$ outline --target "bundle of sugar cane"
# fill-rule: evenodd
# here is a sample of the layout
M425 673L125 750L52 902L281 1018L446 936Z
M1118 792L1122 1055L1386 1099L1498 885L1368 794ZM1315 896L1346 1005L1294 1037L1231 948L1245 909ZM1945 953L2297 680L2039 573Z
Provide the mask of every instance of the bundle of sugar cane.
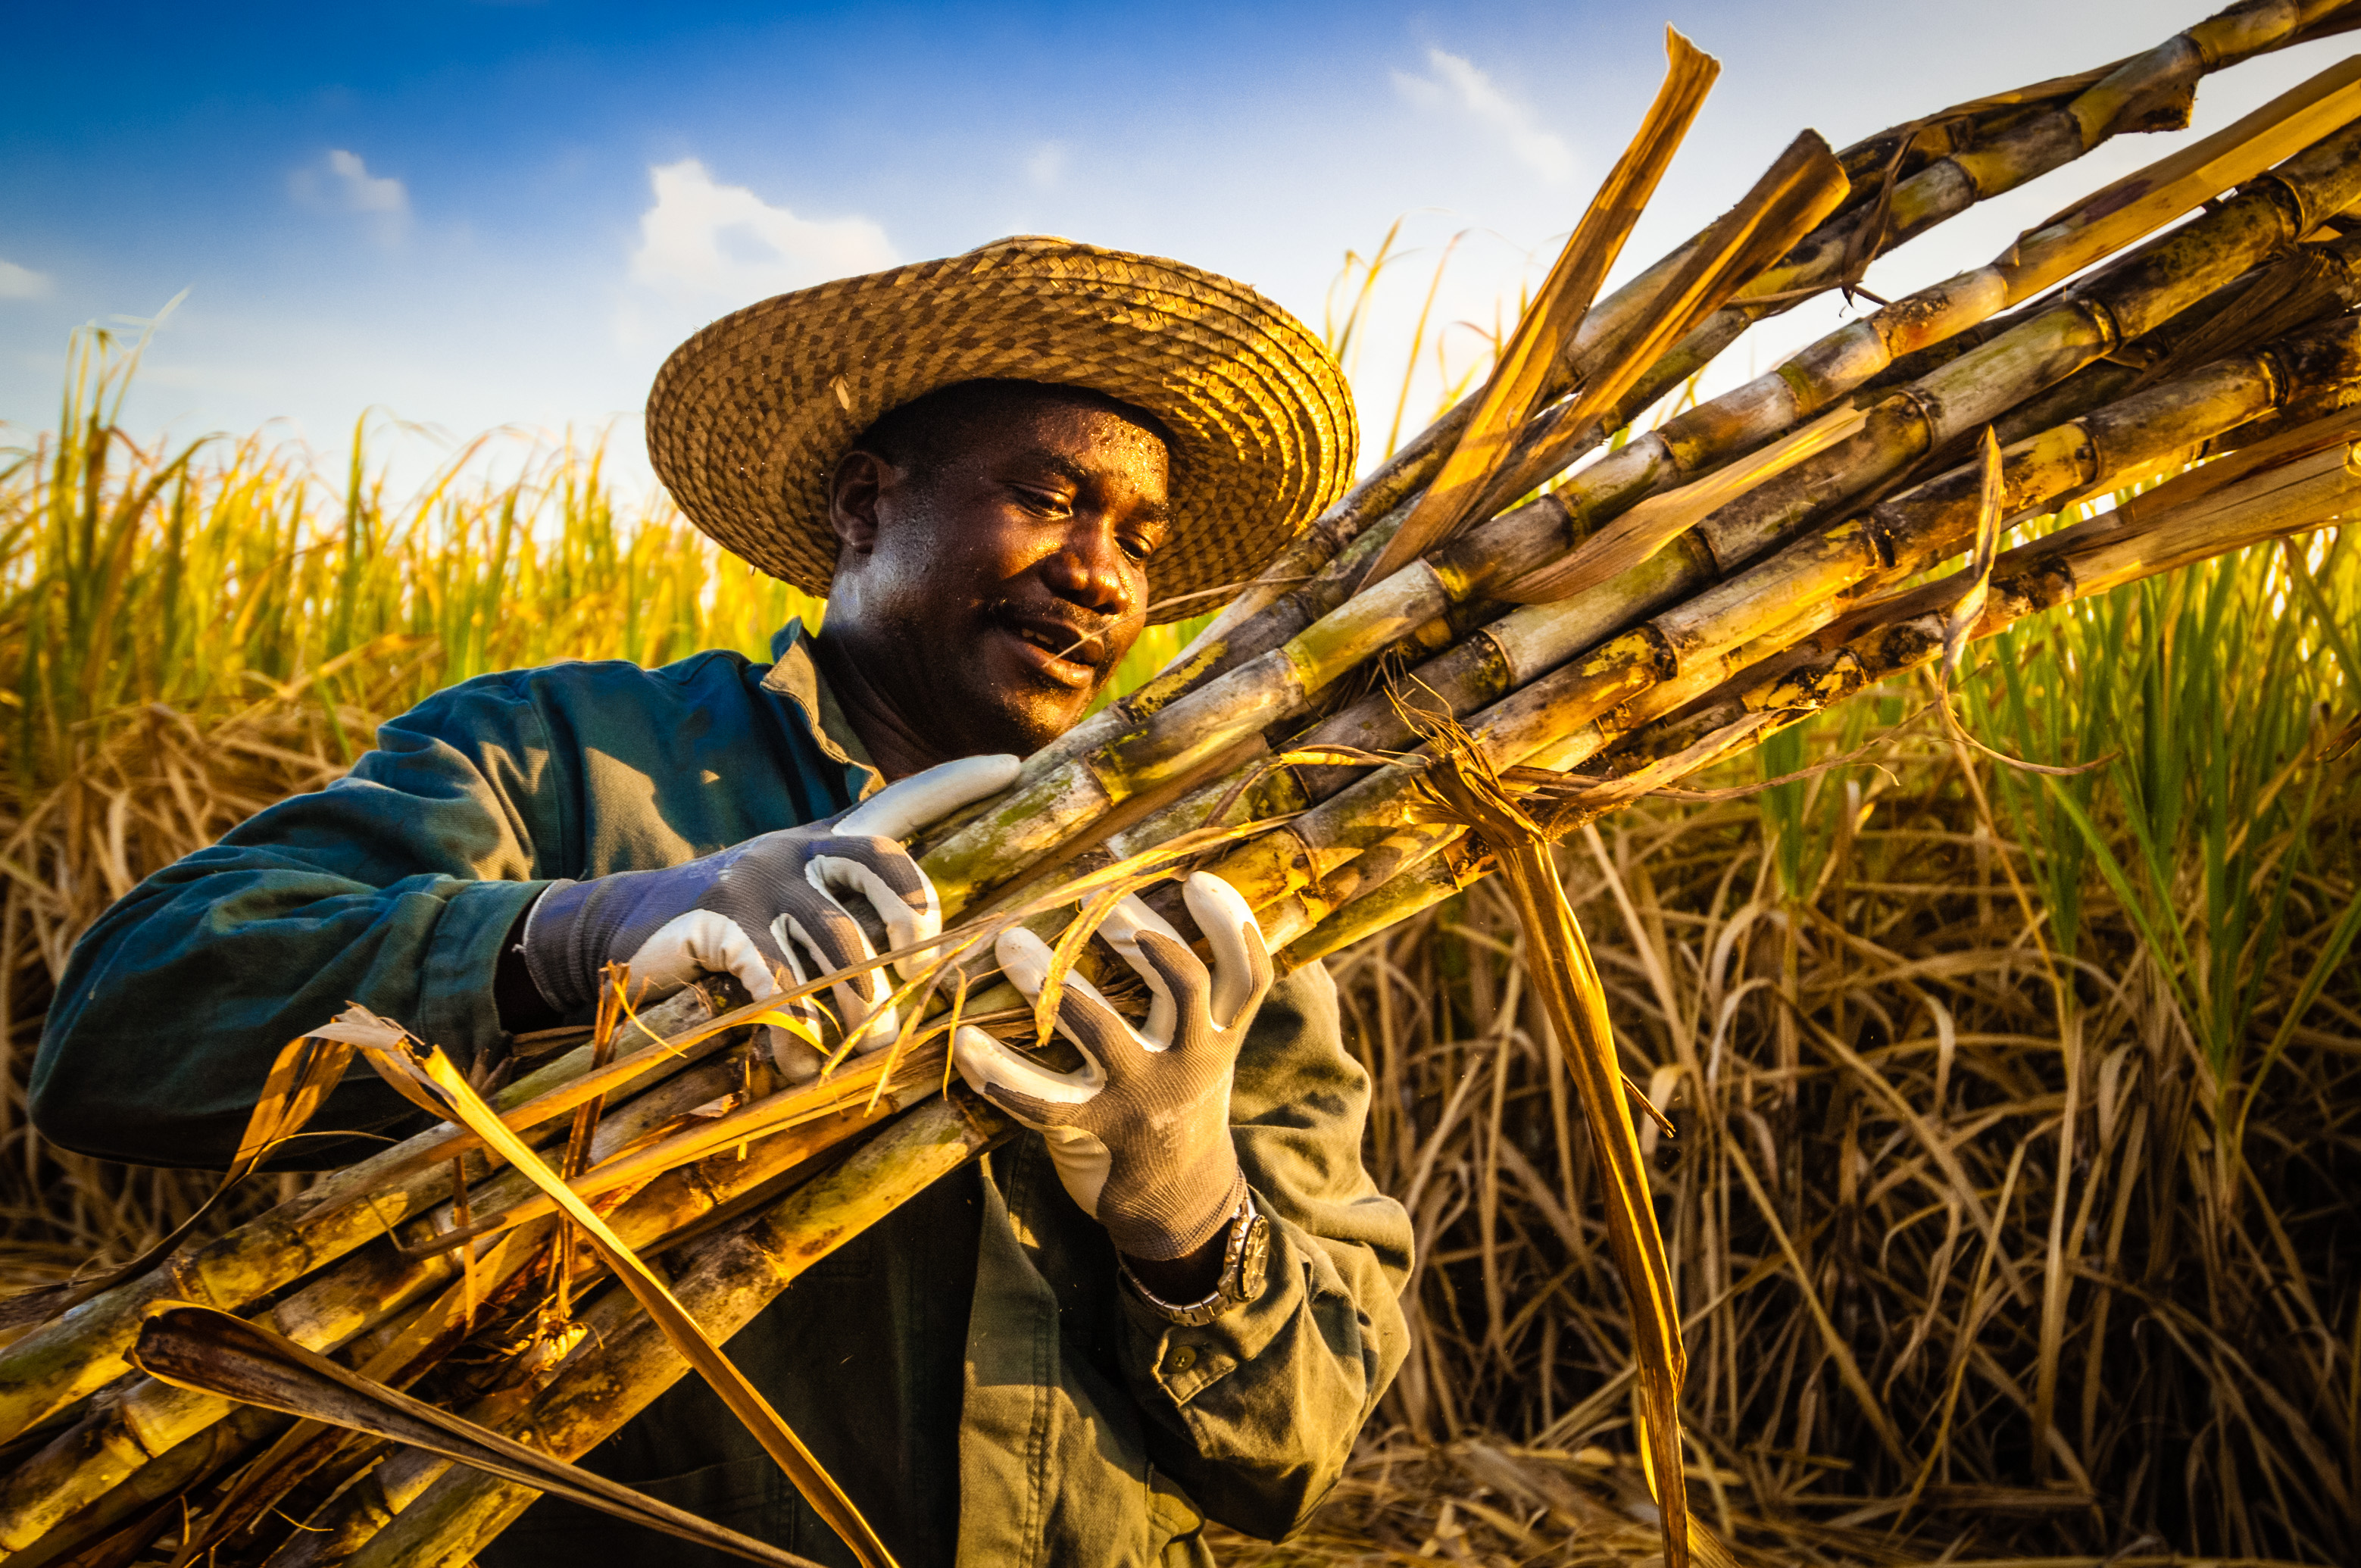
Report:
M0 1351L0 1552L21 1562L461 1563L544 1488L691 1535L697 1526L572 1481L566 1466L694 1365L722 1387L732 1375L713 1350L814 1261L1009 1129L946 1080L943 1040L954 1017L1045 1040L1059 973L1033 1004L989 974L993 935L1026 920L1090 974L1090 913L1194 862L1245 893L1289 970L1503 870L1550 965L1542 981L1609 1181L1670 1561L1713 1548L1686 1519L1677 1442L1680 1340L1602 1003L1544 848L1550 838L1755 742L1786 722L2043 608L2202 557L2329 523L2359 494L2342 405L2361 396L2361 254L2338 222L2361 198L2361 62L2350 61L2035 227L1993 263L1879 307L1760 378L1630 441L1535 494L1760 318L1817 291L1857 285L1869 258L2126 130L2175 127L2204 72L2361 21L2361 5L2246 3L2118 65L1959 106L1836 153L1801 137L1732 214L1611 295L1594 295L1715 70L1684 43L1651 119L1586 215L1488 382L1310 528L1160 676L1028 761L1016 786L916 846L952 927L902 986L904 1036L809 1086L780 1085L742 1027L765 1014L689 992L636 1016L610 1005L588 1042L501 1091L491 1109L399 1029L362 1018L293 1047L248 1145L265 1150L359 1049L445 1121L225 1237L126 1269ZM2224 452L2138 503L2004 552L2008 527ZM883 1551L780 1428L764 1440L865 1560ZM767 1562L787 1555L709 1530L697 1539ZM223 1326L173 1302L247 1316L269 1334ZM1965 551L1971 565L1932 586L1914 580ZM661 1250L674 1265L668 1283L636 1260Z
M2309 529L2361 499L2361 482L2347 453L2361 419L2335 416L2307 423L2190 477L2234 469L2202 496L2163 486L2150 502L2064 530L1996 558L1968 628L1985 636L2036 610L2230 549ZM1964 590L1940 583L1862 606L1830 639L1801 643L1770 675L1727 688L1640 727L1605 757L1631 769L1623 779L1546 779L1526 795L1552 834L1673 782L1868 684L1939 657ZM861 1171L843 1175L817 1201L751 1220L707 1243L676 1288L708 1329L722 1335L751 1319L814 1253L815 1232L797 1221L824 1208L830 1223L857 1191L873 1217L990 1138L961 1108L934 1104L862 1149ZM314 1521L322 1546L301 1541L290 1563L341 1561L348 1549L365 1563L456 1562L533 1500L531 1484L453 1466L440 1454L415 1452L389 1461L367 1485ZM522 1409L488 1399L472 1413L546 1440L553 1453L583 1453L672 1384L681 1368L656 1329L613 1294L589 1315L606 1340L577 1355ZM2343 358L2344 379L2316 386L2325 400L2361 394L2361 335L2345 316L2341 333L2273 344L2188 388L2166 382L2147 406L2159 427L2141 431L2136 407L2063 428L2059 437L2014 447L1995 477L2014 500L2088 486L2088 468L2040 466L2044 454L2138 433L2164 442L2215 427L2226 414L2180 425L2164 415L2176 400L2235 408L2235 378L2301 363L2324 345ZM1477 870L1437 853L1340 912L1358 931L1378 929L1461 887ZM1887 505L1975 528L1983 477L1978 464L1944 476ZM1291 965L1336 935L1323 927L1282 957Z

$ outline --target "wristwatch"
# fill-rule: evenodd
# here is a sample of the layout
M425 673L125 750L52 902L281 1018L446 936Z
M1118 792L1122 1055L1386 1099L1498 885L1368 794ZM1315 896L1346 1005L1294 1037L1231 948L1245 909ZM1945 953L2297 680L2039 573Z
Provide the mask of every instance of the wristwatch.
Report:
M1251 1190L1244 1198L1229 1233L1221 1270L1214 1291L1199 1301L1180 1306L1161 1299L1145 1286L1119 1256L1118 1261L1125 1280L1149 1308L1175 1326L1194 1327L1209 1323L1231 1308L1257 1299L1265 1286L1268 1254L1268 1222L1257 1209Z

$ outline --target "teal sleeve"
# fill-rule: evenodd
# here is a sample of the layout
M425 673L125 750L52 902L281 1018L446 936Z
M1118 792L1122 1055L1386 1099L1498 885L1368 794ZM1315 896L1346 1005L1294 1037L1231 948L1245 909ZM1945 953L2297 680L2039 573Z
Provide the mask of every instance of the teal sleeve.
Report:
M230 1159L275 1053L354 1001L395 1020L465 1065L503 1042L489 983L502 938L555 870L567 836L544 722L522 683L489 675L447 690L380 729L377 748L329 788L280 802L136 887L98 920L74 948L49 1014L30 1081L32 1118L46 1137L80 1152L143 1164L219 1168ZM331 1098L313 1125L335 1132L388 1135L415 1114L362 1067ZM323 1137L294 1145L285 1165L330 1167L366 1152L367 1140Z
M1269 993L1239 1059L1232 1102L1233 1136L1252 1191L1272 1225L1268 1270L1262 1296L1198 1328L1173 1327L1126 1292L1125 1371L1151 1423L1150 1449L1159 1467L1177 1475L1211 1516L1251 1534L1277 1540L1300 1525L1334 1486L1360 1431L1408 1353L1408 1330L1400 1298L1411 1268L1412 1228L1403 1206L1378 1190L1360 1157L1371 1087L1363 1067L1344 1047L1334 984L1317 963L1285 979Z

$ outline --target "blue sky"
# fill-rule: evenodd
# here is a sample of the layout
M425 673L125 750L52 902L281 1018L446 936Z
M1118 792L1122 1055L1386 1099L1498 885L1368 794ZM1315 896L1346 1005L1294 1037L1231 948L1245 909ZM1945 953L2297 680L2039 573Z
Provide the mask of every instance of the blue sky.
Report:
M1400 380L1410 319L1441 248L1458 234L1438 318L1491 323L1500 299L1541 269L1636 122L1661 75L1667 20L1725 62L1723 77L1625 262L1648 262L1735 198L1795 130L1812 125L1838 144L1950 102L2145 50L2210 9L2205 4L1983 0L1970 7L1865 0L1668 0L1668 4L1265 5L714 5L412 0L402 5L17 7L6 24L15 66L0 106L0 416L23 434L52 423L69 331L81 323L144 316L187 291L153 345L128 421L142 434L278 428L335 457L365 409L457 439L504 424L530 433L613 428L620 473L645 483L634 413L664 354L705 320L774 291L1026 231L1180 257L1250 280L1316 324L1347 250L1367 251L1402 216L1408 258L1388 277L1355 370L1366 413L1382 428ZM2136 136L1894 254L1871 280L1905 290L1991 258L2020 227L2183 138ZM2201 92L2198 129L2221 124L2345 53L2334 39L2222 72ZM1761 328L1727 360L1725 381L1827 329L1840 307L1819 303ZM415 465L444 450L431 433L389 433L385 449Z

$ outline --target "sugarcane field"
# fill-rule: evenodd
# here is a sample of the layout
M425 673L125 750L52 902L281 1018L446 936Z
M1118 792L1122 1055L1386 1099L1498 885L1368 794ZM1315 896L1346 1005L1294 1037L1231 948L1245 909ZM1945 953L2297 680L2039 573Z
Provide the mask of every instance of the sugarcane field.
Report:
M1153 15L1104 6L424 5L28 15L0 182L0 1563L6 1568L639 1568L639 1564L2175 1568L2361 1564L2361 0L1977 7L1372 5Z

